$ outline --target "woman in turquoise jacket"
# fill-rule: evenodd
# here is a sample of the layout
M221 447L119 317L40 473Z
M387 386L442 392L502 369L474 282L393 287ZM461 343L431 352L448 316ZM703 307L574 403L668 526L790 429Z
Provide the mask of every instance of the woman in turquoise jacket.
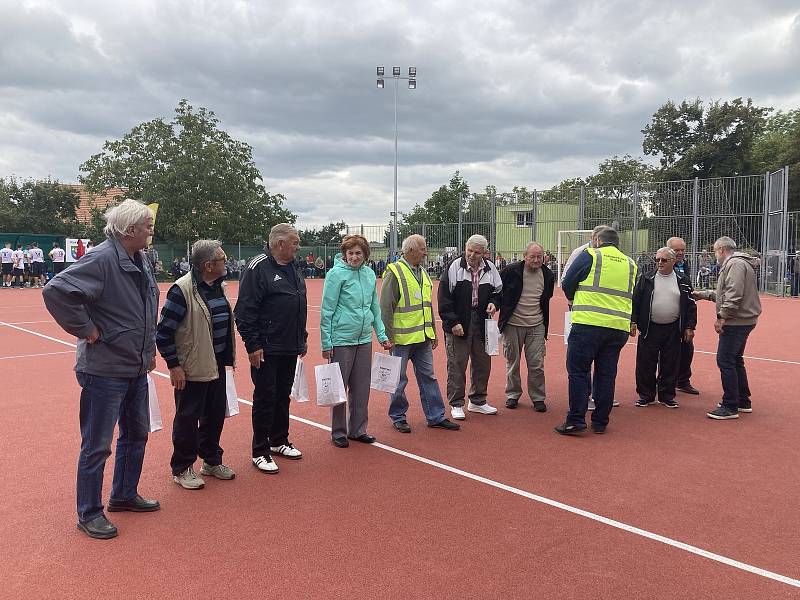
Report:
M373 443L376 438L367 433L372 351L372 330L385 350L391 348L381 317L375 274L365 263L371 252L367 241L362 235L347 235L341 243L342 254L336 257L333 268L326 274L322 297L320 328L323 358L340 364L343 380L348 392L348 402L331 407L332 441L338 447L344 448L349 445L348 438L364 443Z

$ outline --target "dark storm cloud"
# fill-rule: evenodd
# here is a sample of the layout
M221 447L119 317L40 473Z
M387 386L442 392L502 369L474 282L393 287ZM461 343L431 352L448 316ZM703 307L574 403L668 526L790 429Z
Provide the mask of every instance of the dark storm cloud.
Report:
M518 183L541 188L568 177L589 175L599 161L615 154L641 154L641 129L665 99L753 97L756 103L788 108L800 105L800 88L796 58L800 53L800 11L795 2L659 2L461 1L392 3L268 2L13 2L0 0L0 170L22 176L77 179L79 165L107 139L118 138L136 124L157 117L170 118L180 98L214 110L226 130L253 145L256 160L271 190L285 192L289 207L310 223L343 217L366 221L386 212L392 195L393 134L393 81L376 91L374 66L418 66L418 90L398 89L401 209L423 200L459 168L476 191L491 183L504 190Z

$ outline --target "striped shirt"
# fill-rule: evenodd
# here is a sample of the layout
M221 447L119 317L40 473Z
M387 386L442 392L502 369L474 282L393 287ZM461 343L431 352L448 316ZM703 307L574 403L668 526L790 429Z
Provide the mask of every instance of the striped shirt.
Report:
M168 368L173 368L179 365L175 340L175 333L186 314L186 301L181 290L177 285L173 285L168 291L165 304L161 312L161 318L157 328L156 342L159 352L166 361ZM201 280L197 282L197 289L208 307L212 322L213 341L214 351L218 361L222 361L228 346L228 335L230 327L230 314L227 301L224 295L221 284L223 277L209 285Z

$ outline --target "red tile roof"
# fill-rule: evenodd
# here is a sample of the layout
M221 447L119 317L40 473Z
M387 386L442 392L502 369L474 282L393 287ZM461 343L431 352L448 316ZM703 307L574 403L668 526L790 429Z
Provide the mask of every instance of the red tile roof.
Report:
M87 191L83 184L62 184L79 194L80 202L76 211L76 215L79 221L86 224L91 218L91 214L90 210L92 206L104 211L108 204L115 201L115 198L123 195L126 190L116 187L109 190L104 194L93 194Z

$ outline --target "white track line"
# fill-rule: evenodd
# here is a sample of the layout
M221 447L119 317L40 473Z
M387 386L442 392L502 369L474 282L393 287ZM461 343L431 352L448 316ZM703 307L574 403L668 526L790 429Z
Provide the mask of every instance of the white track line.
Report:
M7 356L0 356L0 360L5 360L23 358L34 357L49 356L53 355L74 354L74 350L70 350L68 351L51 352L43 353L27 354L23 355Z
M433 467L519 496L546 505L655 541L659 542L714 561L782 583L795 587L800 588L800 580L764 569L658 534L539 495L442 463L381 443L376 443L372 446ZM14 326L1 321L0 324L69 346L76 347L72 343ZM291 419L325 431L331 431L330 427L301 417L290 415ZM168 374L155 371L151 373L164 378L169 378ZM252 406L252 402L238 397L239 402Z

